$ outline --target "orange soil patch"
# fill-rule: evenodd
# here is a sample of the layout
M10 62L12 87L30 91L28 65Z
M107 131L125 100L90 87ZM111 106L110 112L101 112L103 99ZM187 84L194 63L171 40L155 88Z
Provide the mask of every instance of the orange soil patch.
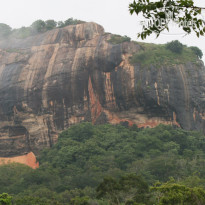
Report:
M27 154L26 155L14 157L8 158L0 158L0 165L5 164L12 163L16 162L14 163L19 163L24 164L34 169L39 168L39 164L36 160L36 157L33 152L31 152Z

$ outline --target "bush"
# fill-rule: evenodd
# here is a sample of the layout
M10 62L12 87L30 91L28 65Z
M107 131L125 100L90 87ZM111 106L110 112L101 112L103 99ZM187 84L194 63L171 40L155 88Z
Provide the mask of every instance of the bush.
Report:
M9 25L2 23L0 23L0 38L14 37L15 38L19 39L23 39L33 35L35 35L39 33L43 33L49 30L50 30L57 28L55 27L62 28L69 25L75 25L85 23L84 21L79 20L71 18L70 18L63 22L63 21L56 22L55 20L50 19L46 21L40 20L42 19L37 20L30 25L32 26L27 27L23 27L16 29L12 29Z
M75 25L85 23L85 21L83 21L76 19L70 18L68 19L63 22L64 21L59 21L57 22L57 26L58 28L62 28L66 26L73 25Z
M14 29L12 32L12 35L11 36L19 39L23 39L29 37L31 34L31 28L29 27L22 27L18 29Z
M75 25L83 23L86 23L83 21L71 18L70 18L68 19L63 23L63 27L70 25Z
M32 30L32 31L34 34L37 33L45 32L46 30L46 23L42 20L38 20L34 22L33 22L31 26Z
M180 55L177 53L170 51L172 50L167 49L166 45L143 44L141 44L141 45L142 49L139 51L133 54L130 58L130 63L134 65L140 65L144 67L152 68L152 66L159 67L159 68L166 65L166 66L170 66L180 64L186 64L187 62L191 62L195 64L198 60L198 58L193 52L190 48L184 46L183 51Z
M46 30L52 30L52 29L56 28L57 24L57 22L53 20L48 20L44 23L46 23Z
M12 31L11 27L6 24L2 23L0 23L0 38L4 38L10 35L11 33L11 29Z
M191 46L193 47L190 47L193 52L195 53L198 58L202 59L203 55L203 52L197 47Z
M29 196L24 196L22 197L17 198L14 200L14 204L17 205L23 205L21 204L26 205L50 205L52 204L50 203L55 204L51 202L51 201L44 198L35 197ZM58 205L60 205L59 202Z
M8 193L2 193L4 194L0 194L0 205L11 205L12 203L11 204L12 197L7 194Z
M112 35L110 40L107 41L110 43L115 44L119 44L125 42L130 42L131 38L127 36L113 35Z
M181 43L177 40L170 42L166 44L166 48L170 50L175 53L181 54L183 50L183 44Z

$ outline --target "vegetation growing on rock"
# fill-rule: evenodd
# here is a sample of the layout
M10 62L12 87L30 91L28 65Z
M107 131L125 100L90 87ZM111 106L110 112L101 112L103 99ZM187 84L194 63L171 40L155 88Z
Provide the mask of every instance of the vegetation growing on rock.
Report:
M13 29L9 26L6 24L0 23L0 38L7 38L12 37L20 39L23 39L33 35L35 35L39 33L43 33L49 30L51 30L57 28L61 28L70 25L75 25L83 23L86 23L83 21L71 18L68 19L64 21L55 22L57 21L50 19L45 21L41 20L37 20L30 25L32 26L26 27L22 27L17 29Z
M202 50L197 47L193 46L191 47L190 47L194 53L195 53L198 58L202 59L203 55L203 54Z
M166 48L175 53L181 54L183 50L183 44L181 43L177 40L173 41L172 41L166 44Z
M108 41L109 43L116 44L120 44L124 42L130 42L131 40L131 38L127 36L113 35L111 35L111 37Z
M130 63L136 65L134 64L139 64L143 66L161 66L181 64L185 64L188 62L197 63L199 59L203 54L202 52L202 55L198 49L193 49L192 47L188 47L178 42L173 41L164 45L149 44L143 43L139 43L141 46L142 50L137 53L133 54L133 55L130 59Z
M0 38L4 38L11 34L11 27L6 24L2 23L0 23Z

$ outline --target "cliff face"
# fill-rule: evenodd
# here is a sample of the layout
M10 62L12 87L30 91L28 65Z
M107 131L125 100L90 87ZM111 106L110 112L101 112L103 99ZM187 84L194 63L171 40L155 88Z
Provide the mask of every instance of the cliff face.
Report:
M129 58L132 54L140 51L141 47L136 43L130 42L114 45L108 42L111 36L105 33L102 27L94 23L87 23L54 30L22 40L9 40L0 42L0 156L5 157L22 155L26 152L37 152L44 147L48 147L55 143L60 132L73 124L85 121L91 121L96 124L105 122L116 123L127 121L131 124L135 123L139 126L152 127L160 123L169 124L175 124L189 130L195 129L205 131L205 68L202 63L199 67L193 64L167 66L162 68L145 69L138 65L134 66L129 63Z

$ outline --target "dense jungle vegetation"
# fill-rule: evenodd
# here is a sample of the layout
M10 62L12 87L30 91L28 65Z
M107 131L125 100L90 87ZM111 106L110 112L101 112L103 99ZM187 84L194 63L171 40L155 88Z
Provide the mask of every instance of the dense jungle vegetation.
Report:
M162 125L155 128L140 129L135 125L129 128L126 123L119 125L93 125L90 123L84 123L73 126L61 134L57 144L50 149L46 149L42 151L38 159L40 163L40 168L35 170L23 165L17 164L10 164L0 166L0 204L32 205L65 204L74 204L78 205L95 204L143 204L147 205L152 204L205 204L205 136L199 132L191 131L186 131L175 127Z

